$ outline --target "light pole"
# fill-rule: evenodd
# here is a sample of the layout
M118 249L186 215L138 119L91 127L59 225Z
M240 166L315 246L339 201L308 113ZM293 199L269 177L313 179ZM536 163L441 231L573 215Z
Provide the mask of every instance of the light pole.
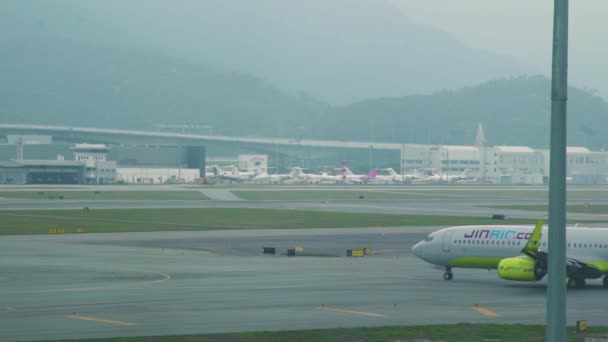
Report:
M369 148L369 171L371 174L372 168L372 157L373 145L370 145Z
M276 144L276 174L278 174L279 170L279 146L277 142ZM268 171L267 173L270 175L270 174Z
M555 342L566 341L566 290L565 286L566 272L566 148L567 86L568 36L568 0L554 0L553 48L552 63L551 116L550 167L549 207L549 221L548 238L550 247L548 253L548 280L546 309L547 323L546 341Z

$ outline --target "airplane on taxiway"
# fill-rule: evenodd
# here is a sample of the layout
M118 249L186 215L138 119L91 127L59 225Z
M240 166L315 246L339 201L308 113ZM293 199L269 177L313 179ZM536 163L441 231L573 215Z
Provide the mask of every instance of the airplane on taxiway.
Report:
M444 279L450 281L453 277L452 268L496 269L499 277L508 280L533 282L541 280L547 274L547 258L548 254L547 227L540 222L535 226L498 226L494 225L449 227L432 233L424 240L416 244L411 250L420 259L444 269ZM603 277L603 286L608 289L608 228L589 228L567 227L567 287L572 288L585 288L586 279L598 279Z

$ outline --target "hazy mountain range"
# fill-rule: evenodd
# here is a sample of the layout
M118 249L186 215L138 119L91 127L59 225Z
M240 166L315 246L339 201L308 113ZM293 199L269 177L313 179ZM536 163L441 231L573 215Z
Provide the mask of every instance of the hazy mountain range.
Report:
M162 0L115 0L93 1L66 0L40 1L5 0L0 5L1 37L17 37L65 39L140 49L154 50L199 64L256 75L294 93L304 92L332 104L344 104L369 98L425 93L475 84L489 79L529 73L530 69L507 57L469 47L444 32L416 22L386 0L181 0L177 2Z
M213 125L217 134L386 141L442 144L473 144L477 123L484 123L489 144L547 146L549 121L549 81L543 77L508 76L526 73L526 68L506 57L475 50L458 42L445 33L412 22L384 1L316 0L310 2L269 0L251 1L179 1L180 6L168 6L171 2L152 0L85 2L75 0L35 1L8 0L0 3L0 122L35 123L149 129L159 123L205 122ZM599 97L573 87L570 94L569 145L603 146L605 142L598 127L608 123L608 104ZM407 95L425 92L429 95Z
M47 40L43 41L2 42L0 48L5 52L2 57L5 63L0 63L0 91L3 100L0 104L0 116L4 122L18 122L146 129L153 129L156 123L206 123L214 125L216 134L276 136L282 127L296 127L316 113L320 113L328 106L310 98L290 95L259 79L248 75L231 72L222 72L157 54L143 53L137 50L121 49L70 41Z
M543 76L522 77L502 79L485 82L477 86L439 92L429 95L419 95L369 100L334 109L325 129L317 131L320 135L334 134L344 139L354 139L358 137L370 138L370 127L373 126L377 140L391 140L403 142L439 144L444 143L470 145L474 144L477 124L483 123L486 138L491 145L525 145L540 147L549 145L550 110L550 81ZM608 144L608 140L601 133L601 127L608 125L608 103L601 97L571 86L569 90L568 137L569 145L600 147ZM352 124L347 126L337 124L346 119Z

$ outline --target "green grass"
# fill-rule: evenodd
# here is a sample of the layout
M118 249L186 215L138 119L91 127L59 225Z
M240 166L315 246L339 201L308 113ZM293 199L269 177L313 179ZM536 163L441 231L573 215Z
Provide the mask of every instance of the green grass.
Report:
M171 342L175 341L192 342L222 342L226 341L237 342L255 342L278 341L293 342L324 341L332 342L371 341L394 341L416 339L428 339L446 341L478 342L491 340L509 342L513 341L524 342L536 342L545 341L545 325L496 324L457 324L453 325L397 326L362 328L348 328L309 330L269 332L259 332L171 336L115 338L71 340L76 341L147 342ZM608 331L608 327L591 327L586 334L576 334L574 327L568 327L567 340L574 342L583 341L585 336L602 336Z
M567 205L567 211L571 213L603 214L608 214L608 205L603 204L599 205L593 205ZM537 211L548 212L548 205L497 205L495 206L480 206L483 207L501 209L526 210L533 211Z
M0 191L0 197L9 198L32 199L39 199L92 200L203 200L208 199L205 195L198 191L158 191L154 190L148 191L107 191L99 190L95 191L75 190L70 190L66 191Z
M45 234L51 228L63 228L67 231L73 231L78 227L85 227L88 232L133 232L156 231L174 231L263 228L323 228L401 226L440 226L478 224L532 224L534 219L509 219L502 221L495 221L486 217L436 216L428 215L393 215L366 213L321 212L317 211L238 208L176 208L172 209L93 209L89 211L79 210L22 210L0 211L0 234Z

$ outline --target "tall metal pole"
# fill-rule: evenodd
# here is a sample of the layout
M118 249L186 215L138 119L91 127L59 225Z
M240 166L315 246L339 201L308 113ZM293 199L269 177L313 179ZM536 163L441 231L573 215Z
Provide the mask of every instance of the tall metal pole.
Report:
M369 147L369 171L371 174L372 166L372 153L373 147L371 144Z
M279 146L277 142L276 147L276 174L278 174L279 166ZM269 169L268 171L267 169L267 174L270 175ZM269 175L269 180L270 178L270 176Z
M566 150L567 78L568 43L568 0L554 0L553 56L552 62L551 117L550 167L549 208L549 236L548 269L547 312L547 328L546 341L555 342L566 341L566 289L565 285L566 273Z

